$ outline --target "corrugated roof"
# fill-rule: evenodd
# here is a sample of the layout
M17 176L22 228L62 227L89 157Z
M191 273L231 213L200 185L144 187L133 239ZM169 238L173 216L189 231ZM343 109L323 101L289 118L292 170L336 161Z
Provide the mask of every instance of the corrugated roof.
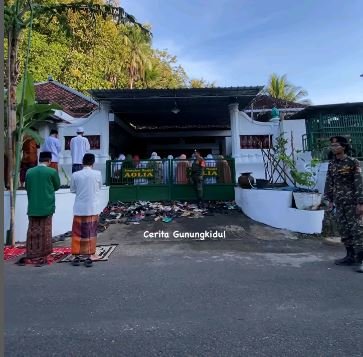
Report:
M319 105L309 106L303 110L293 115L290 119L307 119L319 116L320 115L336 115L359 114L363 114L363 102L354 102L352 103L341 103L333 104Z
M253 100L258 93L262 90L263 86L256 86L254 87L235 87L201 88L161 89L135 89L91 90L90 92L95 99L99 101L109 101L114 114L125 122L131 127L137 130L162 130L185 129L199 128L200 129L230 129L230 119L228 105L232 103L238 103L241 111ZM172 111L176 106L179 110L178 114L174 114Z

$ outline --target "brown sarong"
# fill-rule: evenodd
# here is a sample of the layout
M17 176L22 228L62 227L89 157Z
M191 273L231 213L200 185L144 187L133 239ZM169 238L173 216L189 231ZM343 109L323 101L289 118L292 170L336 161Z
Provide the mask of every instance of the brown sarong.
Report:
M34 258L45 257L50 254L51 254L53 249L52 244L52 216L39 217L33 216L29 216L29 222L27 234L26 249L26 257L30 259Z
M95 254L96 250L97 229L98 225L98 215L94 215L90 216L74 216L72 228L72 238L71 253L74 255L91 255Z
M222 160L217 163L218 178L217 182L220 183L231 184L232 182L231 174L231 170L226 160Z

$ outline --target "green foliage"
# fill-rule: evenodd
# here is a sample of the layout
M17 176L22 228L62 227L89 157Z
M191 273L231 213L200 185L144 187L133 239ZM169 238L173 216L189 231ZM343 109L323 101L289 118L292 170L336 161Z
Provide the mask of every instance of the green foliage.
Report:
M215 82L208 82L202 78L200 79L191 79L189 82L189 86L192 88L211 88L215 87Z
M123 38L125 46L129 49L128 54L125 59L126 59L126 67L128 72L129 78L129 87L131 90L134 86L134 84L137 80L144 81L145 79L146 70L151 71L152 67L151 60L151 55L150 38L141 31L139 29L128 26L125 26L125 34Z
M277 159L284 163L285 167L289 170L290 174L294 181L294 186L299 185L307 187L309 189L313 189L316 185L317 181L317 177L315 169L321 161L317 158L313 158L310 162L305 165L305 171L300 171L297 169L297 165L295 157L298 152L296 150L289 155L287 153L286 147L288 140L281 133L276 139L276 145L275 150ZM301 160L305 162L302 158Z
M39 144L42 140L38 133L31 129L38 121L43 121L53 114L55 109L61 109L60 106L53 104L38 104L35 99L35 92L33 79L30 73L26 77L25 83L23 77L17 88L17 135L20 139L26 134L34 138ZM20 125L21 106L24 105L23 109L23 124L20 130ZM22 91L23 85L25 89L24 94L24 103L23 105L21 101Z
M300 102L306 104L310 104L310 100L304 99L308 94L308 92L300 87L295 86L288 82L286 74L281 76L274 73L270 77L267 85L264 90L264 93L274 98L294 102Z
M164 50L153 49L151 42L150 26L142 26L148 31L143 31L140 27L123 24L119 24L110 18L99 13L92 17L87 16L87 11L75 11L70 7L61 7L68 0L61 0L57 2L57 8L55 12L50 11L52 0L38 0L37 4L47 7L49 11L39 11L34 21L32 40L28 69L36 82L45 81L49 75L60 82L77 90L85 93L92 88L108 89L133 87L138 88L175 88L190 87L195 88L212 87L216 84L200 79L189 79L185 71L177 62L177 58ZM20 74L24 69L24 60L27 46L25 38L20 38L19 56ZM99 5L103 4L104 0L99 0Z
M51 39L44 35L34 31L32 38L32 44L28 67L29 71L33 76L35 82L40 82L46 80L49 74L56 78L61 77L64 70L69 47L64 37L57 40ZM25 41L22 41L20 47L19 54L20 70L22 74L24 70L24 59L26 51L26 45Z
M179 65L177 65L177 57L170 55L167 51L153 50L151 57L151 69L147 69L145 75L145 84L143 88L169 89L173 89L177 88L186 87L188 79L186 74L183 68Z

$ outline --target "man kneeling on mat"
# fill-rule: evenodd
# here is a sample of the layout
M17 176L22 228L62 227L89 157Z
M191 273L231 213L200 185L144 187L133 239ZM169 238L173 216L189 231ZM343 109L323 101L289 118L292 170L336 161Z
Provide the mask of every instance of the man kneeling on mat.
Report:
M71 252L75 257L72 262L73 265L79 265L81 260L81 256L85 256L85 266L89 267L92 266L92 261L101 259L96 254L96 244L97 236L98 216L99 212L98 207L98 194L102 185L102 179L101 172L93 169L95 158L94 154L86 153L83 158L83 169L72 174L70 187L70 191L76 194L73 210L74 218L72 228L72 237Z

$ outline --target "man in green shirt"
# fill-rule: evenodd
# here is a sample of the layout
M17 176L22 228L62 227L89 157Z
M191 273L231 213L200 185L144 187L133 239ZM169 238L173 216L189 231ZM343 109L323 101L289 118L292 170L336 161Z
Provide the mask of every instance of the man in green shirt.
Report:
M25 182L25 187L27 191L28 201L28 208L27 213L29 220L26 245L26 258L22 258L18 263L23 266L26 262L26 259L32 260L39 265L47 264L47 257L52 251L52 216L55 211L55 192L60 188L60 181L58 173L55 169L48 167L51 162L52 156L51 152L41 152L39 156L39 165L27 171Z

